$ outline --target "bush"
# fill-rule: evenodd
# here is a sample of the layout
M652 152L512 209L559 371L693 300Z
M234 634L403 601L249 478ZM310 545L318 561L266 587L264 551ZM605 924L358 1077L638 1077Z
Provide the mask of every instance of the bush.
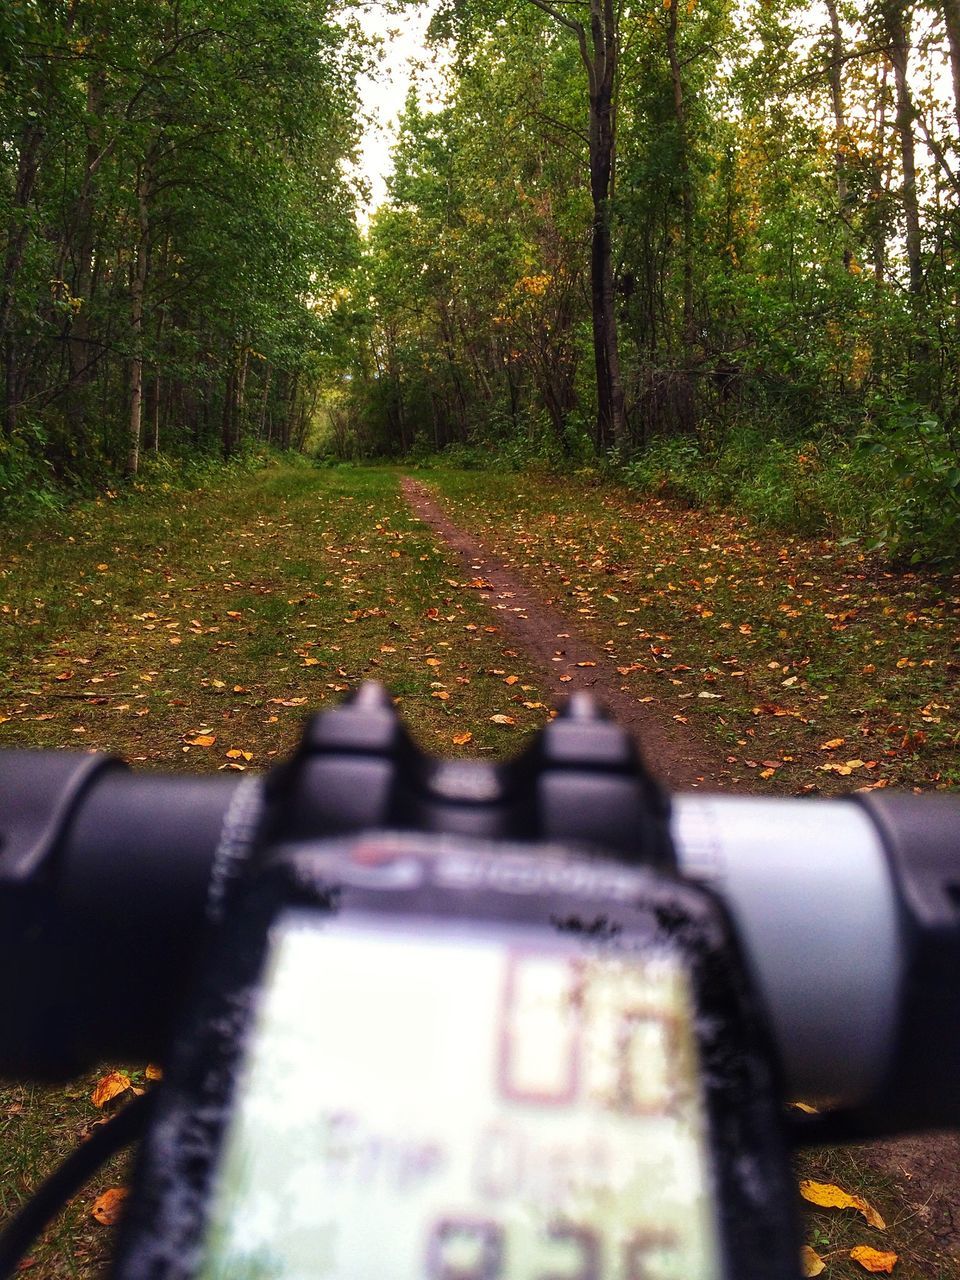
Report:
M865 543L869 550L883 552L893 563L956 562L960 559L960 451L950 432L930 414L911 405L875 406L871 420L853 441L836 437L825 428L813 439L797 440L765 436L754 427L737 427L712 450L688 438L658 439L641 455L617 466L621 477L641 492L668 496L692 506L733 507L759 523L807 534L825 531Z

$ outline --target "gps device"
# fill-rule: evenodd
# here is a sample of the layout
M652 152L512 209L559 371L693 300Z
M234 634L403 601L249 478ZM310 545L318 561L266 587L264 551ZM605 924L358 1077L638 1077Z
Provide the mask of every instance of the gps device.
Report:
M662 872L549 846L493 845L469 837L388 834L278 847L220 941L211 984L178 1056L145 1157L117 1276L363 1280L689 1280L794 1274L797 1252L790 1230L792 1203L769 1048L724 915L708 893Z

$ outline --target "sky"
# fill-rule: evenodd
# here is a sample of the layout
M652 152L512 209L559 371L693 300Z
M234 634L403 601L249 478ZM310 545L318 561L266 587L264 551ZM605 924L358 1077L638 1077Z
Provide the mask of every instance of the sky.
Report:
M382 57L375 77L365 77L361 82L362 105L365 112L371 118L366 125L361 143L359 169L370 188L371 196L366 213L367 218L386 197L385 179L390 170L389 152L393 142L396 119L404 104L413 77L421 87L421 97L439 85L439 73L424 45L425 33L434 6L429 3L406 7L401 13L387 13L382 5L373 2L361 11L361 22L366 34L382 38Z

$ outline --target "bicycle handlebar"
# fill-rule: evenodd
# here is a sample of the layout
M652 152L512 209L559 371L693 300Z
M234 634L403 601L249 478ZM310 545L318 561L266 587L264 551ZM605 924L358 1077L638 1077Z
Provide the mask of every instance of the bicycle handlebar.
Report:
M628 736L579 694L520 757L506 765L429 759L413 746L384 691L367 685L350 702L309 721L298 753L265 778L135 775L110 756L15 751L0 752L0 966L28 977L0 987L0 1073L40 1076L63 1075L104 1057L155 1057L162 1053L201 956L206 930L248 862L265 846L378 830L433 832L482 840L562 844L680 874L711 889L726 907L767 1012L790 1096L845 1112L849 1131L878 1132L960 1122L960 798L871 793L838 800L761 799L689 793L668 800L639 765Z

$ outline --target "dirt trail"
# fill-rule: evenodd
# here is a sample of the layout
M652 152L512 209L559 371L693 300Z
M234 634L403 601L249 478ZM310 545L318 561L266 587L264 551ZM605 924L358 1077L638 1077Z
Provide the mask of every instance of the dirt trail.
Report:
M471 575L491 584L480 597L487 600L502 626L541 668L551 693L560 698L578 690L592 692L635 738L652 770L671 790L696 788L720 790L722 786L722 761L718 751L698 740L692 732L654 704L641 704L618 683L611 657L578 635L568 619L548 605L479 542L452 523L423 482L404 476L401 487L412 511L459 554ZM960 1273L960 1133L951 1132L866 1144L850 1154L893 1180L903 1206L896 1225L910 1250L910 1235L923 1249L922 1256L941 1259L944 1277Z
M623 727L631 733L652 770L671 790L696 788L717 789L722 764L721 757L696 738L691 731L657 708L656 703L643 704L620 686L611 657L577 634L569 619L550 607L477 540L451 522L425 485L410 477L403 477L402 489L413 513L459 553L471 575L491 585L481 595L497 613L500 624L541 668L551 694L561 699L578 690L593 693Z

